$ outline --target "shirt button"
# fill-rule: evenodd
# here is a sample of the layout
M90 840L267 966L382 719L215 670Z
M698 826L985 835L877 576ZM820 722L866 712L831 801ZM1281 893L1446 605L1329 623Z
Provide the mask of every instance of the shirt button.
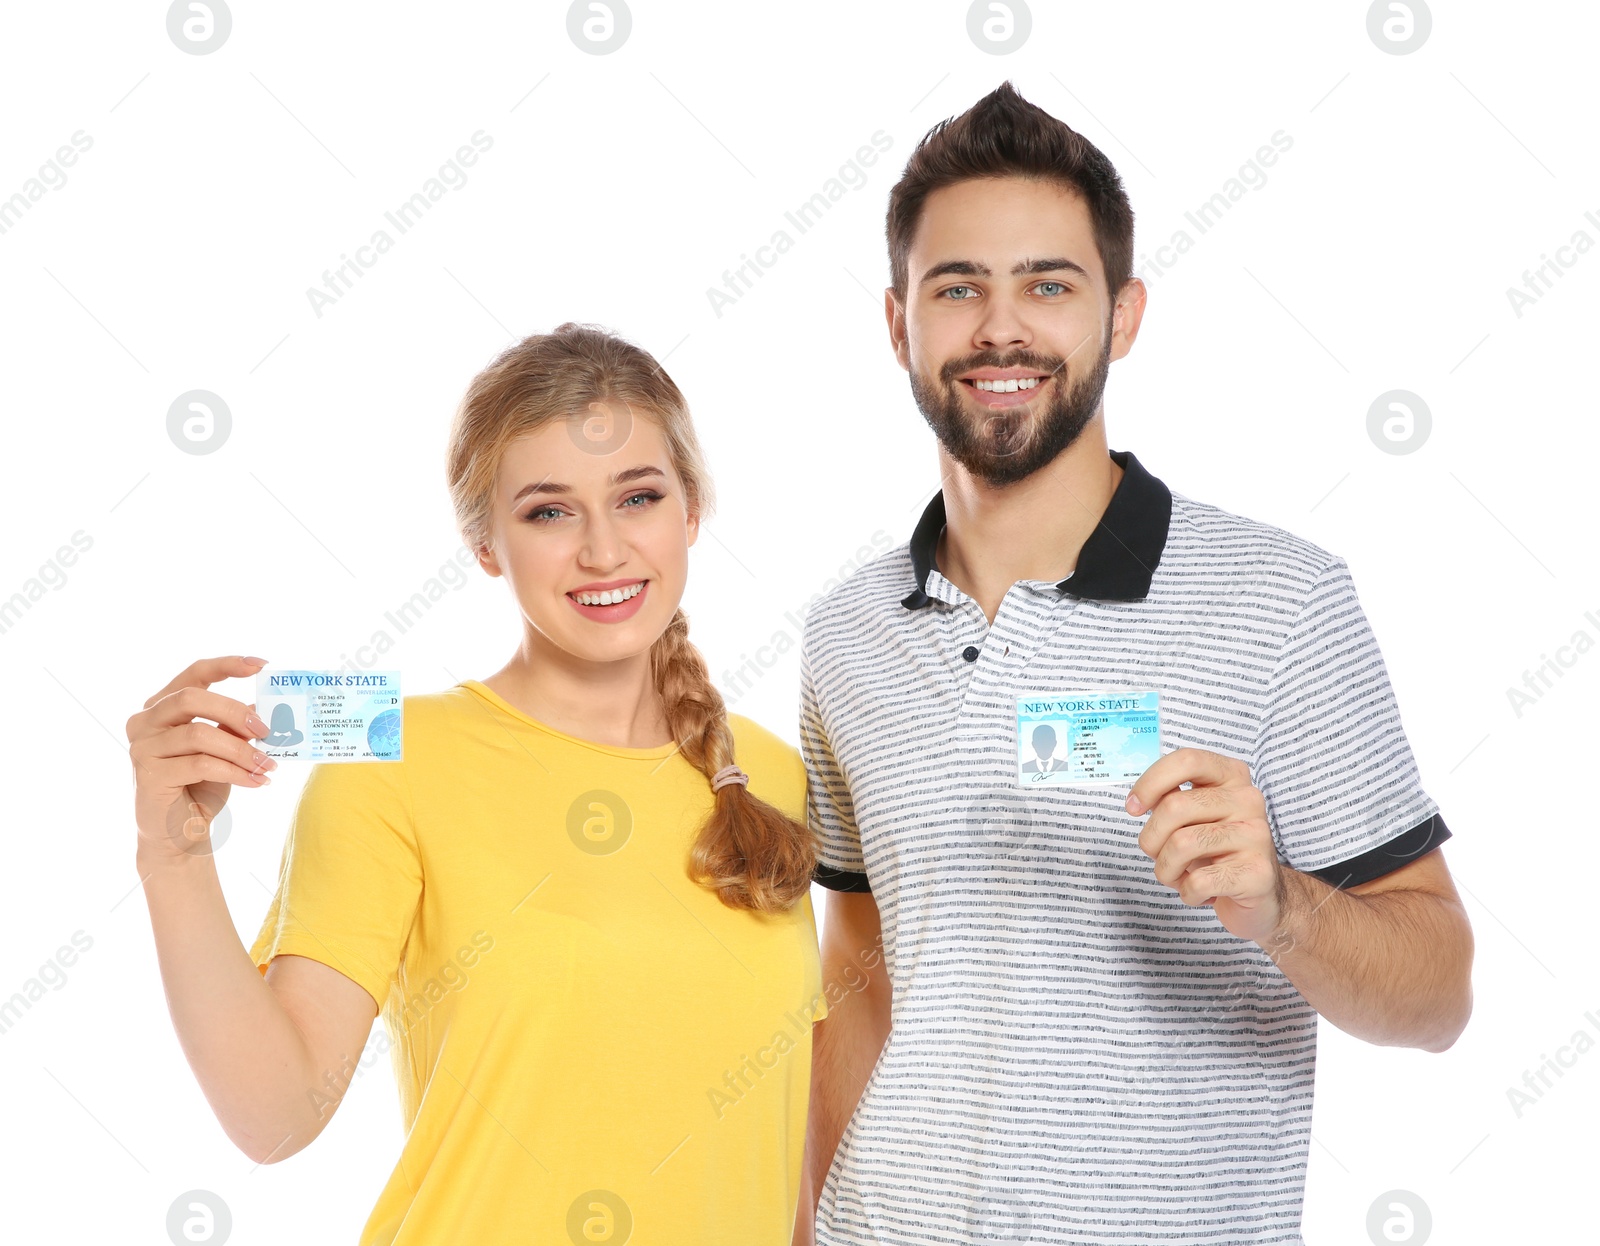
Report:
M979 651L977 647L969 645L963 650L962 655L965 660L969 662L975 662L979 655Z

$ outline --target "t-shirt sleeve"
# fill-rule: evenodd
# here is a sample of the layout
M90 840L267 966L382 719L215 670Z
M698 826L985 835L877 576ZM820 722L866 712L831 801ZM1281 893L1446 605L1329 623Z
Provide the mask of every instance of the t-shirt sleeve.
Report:
M1286 637L1275 669L1252 765L1256 784L1264 793L1269 820L1280 856L1292 867L1339 887L1354 886L1403 866L1450 837L1435 802L1425 793L1377 642L1359 602L1347 564L1337 558L1319 575Z
M371 993L381 1012L399 968L422 892L422 871L402 761L315 764L301 792L284 845L277 887L250 955L263 974L274 956L287 953L313 958L345 974Z
M800 751L806 770L806 796L807 820L819 839L818 863L813 878L818 884L835 891L871 892L849 789L832 749L815 690L809 636L802 646L801 669Z

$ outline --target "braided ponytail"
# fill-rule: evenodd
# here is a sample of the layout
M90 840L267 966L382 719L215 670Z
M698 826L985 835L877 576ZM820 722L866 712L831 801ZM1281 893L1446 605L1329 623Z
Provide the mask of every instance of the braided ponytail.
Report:
M725 905L767 912L788 910L807 892L816 860L816 844L809 830L748 791L742 783L729 783L714 792L714 809L692 847L690 869L696 880L717 890ZM702 656L688 638L688 618L680 608L651 650L652 675L663 700L670 728L684 758L710 778L734 760L734 743L722 696L711 682Z

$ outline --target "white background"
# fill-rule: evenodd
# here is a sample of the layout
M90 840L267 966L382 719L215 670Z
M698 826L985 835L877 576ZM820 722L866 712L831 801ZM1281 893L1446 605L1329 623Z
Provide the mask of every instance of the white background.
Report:
M1519 1118L1506 1092L1580 1030L1600 1040L1600 982L1592 934L1594 807L1588 705L1600 687L1600 654L1587 653L1519 717L1506 692L1579 630L1600 641L1591 515L1598 247L1519 317L1506 292L1581 229L1600 244L1591 61L1600 19L1591 5L1438 4L1421 50L1393 56L1368 38L1365 3L1037 5L1030 40L1008 56L975 47L962 4L634 5L631 37L609 56L579 50L560 4L332 5L235 3L230 39L208 56L178 50L160 4L10 5L0 32L0 198L17 193L80 130L93 146L0 237L1 600L20 590L81 529L93 546L0 637L7 835L0 999L20 989L80 929L94 945L0 1040L5 1082L5 1238L48 1222L57 1240L165 1243L168 1205L196 1187L227 1200L237 1243L353 1243L402 1143L386 1056L366 1070L315 1149L278 1166L255 1167L218 1128L173 1036L136 873L124 719L195 657L240 651L287 665L337 666L456 551L441 459L449 416L469 377L512 340L571 319L601 322L653 351L688 396L720 491L685 597L695 639L720 677L774 638L873 541L903 542L936 481L934 445L888 348L882 310L885 197L920 135L1009 77L1025 96L1082 131L1119 166L1136 209L1140 265L1280 129L1293 147L1173 268L1155 276L1137 347L1110 371L1107 433L1179 492L1287 528L1347 557L1388 663L1424 780L1456 835L1445 850L1477 934L1474 1020L1449 1053L1369 1047L1323 1023L1304 1235L1317 1246L1365 1242L1368 1206L1394 1188L1426 1200L1438 1243L1563 1240L1593 1171L1600 1054L1588 1050ZM418 693L493 672L515 646L519 623L504 585L474 572L386 655ZM218 866L246 944L265 911L299 777L288 772L270 789L237 792ZM494 140L467 177L320 318L306 295L478 130ZM881 129L888 154L735 305L716 315L706 295ZM214 454L183 454L166 435L167 407L192 388L220 394L233 414L231 436ZM1413 454L1384 454L1367 435L1368 406L1392 388L1420 394L1432 412L1432 435ZM735 707L795 741L798 652L790 647Z

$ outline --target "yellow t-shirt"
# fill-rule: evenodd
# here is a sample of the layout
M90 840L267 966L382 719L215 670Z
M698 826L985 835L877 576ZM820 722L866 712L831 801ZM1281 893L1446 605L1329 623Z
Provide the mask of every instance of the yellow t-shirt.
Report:
M473 679L440 693L404 698L403 761L315 765L303 788L284 849L278 889L250 955L261 970L280 952L310 957L344 972L377 1000L390 1042L406 1134L403 1149L360 1238L360 1246L526 1246L531 1242L788 1245L796 1208L809 1085L812 1022L827 1015L810 897L782 916L732 909L686 875L689 847L713 804L708 780L669 745L639 750L586 742L540 724ZM751 792L803 822L806 775L797 751L750 719L728 716Z

